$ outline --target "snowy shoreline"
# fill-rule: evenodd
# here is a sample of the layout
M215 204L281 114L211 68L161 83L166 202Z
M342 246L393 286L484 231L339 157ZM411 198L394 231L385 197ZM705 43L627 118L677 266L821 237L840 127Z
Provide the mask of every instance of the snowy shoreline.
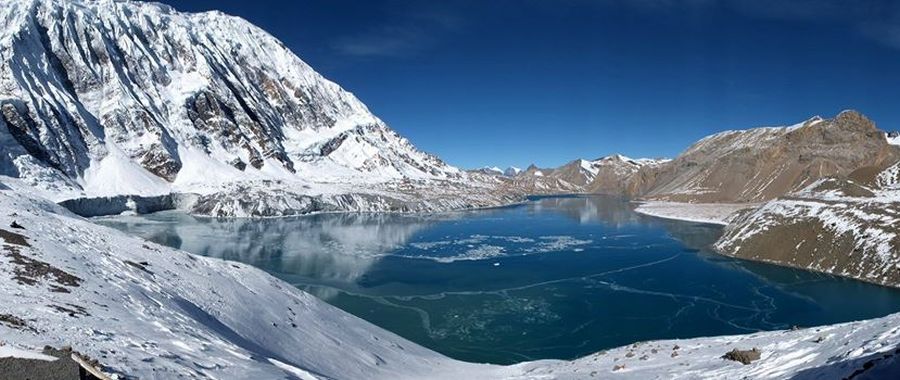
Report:
M632 203L637 205L634 211L640 214L658 218L708 224L714 224L724 226L729 224L735 213L744 210L758 207L760 204L750 203L688 203L657 201L636 201Z
M223 216L194 212L191 207L195 206L200 195L195 193L172 193L158 196L122 195L104 197L88 197L68 199L57 203L71 212L83 217L94 217L113 216L131 213L141 215L164 211L179 210L196 217L205 218L252 219L265 219L310 216L324 214L365 213L410 214L462 212L512 207L529 203L531 195L513 196L509 199L499 199L492 201L487 205L472 205L464 204L459 207L455 205L424 205L427 202L411 202L411 204L422 203L424 209L391 209L383 210L375 208L371 209L320 209L294 213L267 215L259 215L239 214Z

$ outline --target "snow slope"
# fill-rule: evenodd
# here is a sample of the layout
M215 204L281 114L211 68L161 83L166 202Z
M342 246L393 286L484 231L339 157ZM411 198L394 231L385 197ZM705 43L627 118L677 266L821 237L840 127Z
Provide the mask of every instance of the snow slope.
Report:
M542 379L794 379L800 380L849 378L852 374L854 379L890 379L900 377L900 314L894 314L887 317L858 322L786 331L775 331L733 336L643 342L602 352L572 361L542 361L517 365L526 374L519 378ZM748 365L722 359L722 355L734 349L749 350L753 348L760 349L761 359Z
M190 378L402 379L573 379L596 378L648 379L711 379L836 378L862 371L859 377L897 375L896 351L900 341L900 314L867 321L791 331L777 331L738 336L645 342L606 351L572 361L545 360L504 367L458 362L428 350L333 307L251 266L198 256L150 243L76 217L51 202L28 195L29 187L18 180L0 177L0 273L0 342L6 353L34 352L37 347L71 345L75 351L97 360L104 371L118 378L129 376L151 379L184 376ZM747 349L760 348L763 358L747 366L720 358L733 348Z
M885 134L885 137L888 143L892 145L900 145L900 133L894 132L890 132Z

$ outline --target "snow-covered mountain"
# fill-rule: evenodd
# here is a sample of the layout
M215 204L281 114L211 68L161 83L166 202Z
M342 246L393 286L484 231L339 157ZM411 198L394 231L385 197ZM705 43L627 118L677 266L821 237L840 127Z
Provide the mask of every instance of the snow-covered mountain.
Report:
M629 186L636 182L635 178L641 170L654 170L662 164L671 161L668 159L654 159L646 158L634 159L623 155L615 154L592 161L589 165L591 177L586 186L587 192L593 193L632 196L636 194L636 190Z
M900 145L900 131L891 131L886 133L885 132L885 137L888 143L892 145Z
M464 173L415 147L372 114L357 98L317 73L275 38L244 20L217 12L187 14L157 3L107 0L6 0L0 10L0 147L0 174L22 178L58 198L136 194L151 195L173 192L211 192L236 181L277 180L291 183L324 182L380 183L404 180L456 180Z

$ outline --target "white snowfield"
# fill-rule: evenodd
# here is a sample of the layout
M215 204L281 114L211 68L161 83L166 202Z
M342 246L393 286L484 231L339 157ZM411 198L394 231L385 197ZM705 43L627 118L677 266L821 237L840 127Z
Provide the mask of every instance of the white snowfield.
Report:
M10 188L27 188L17 180L0 177L0 256L0 315L7 317L0 322L0 339L10 353L34 352L38 347L71 345L75 350L99 361L106 372L117 378L166 379L181 376L189 378L408 379L574 379L597 378L647 379L718 379L839 378L867 368L863 375L894 369L900 339L900 314L872 320L792 331L777 331L738 336L647 342L609 350L572 361L546 360L503 366L465 363L442 356L348 314L251 266L203 257L153 244L74 216L52 203ZM720 358L733 348L750 349L755 347L762 351L762 358L748 366ZM8 323L9 315L24 323Z
M54 361L58 359L55 357L38 352L11 347L7 345L0 345L0 358L13 358L28 359L48 361Z

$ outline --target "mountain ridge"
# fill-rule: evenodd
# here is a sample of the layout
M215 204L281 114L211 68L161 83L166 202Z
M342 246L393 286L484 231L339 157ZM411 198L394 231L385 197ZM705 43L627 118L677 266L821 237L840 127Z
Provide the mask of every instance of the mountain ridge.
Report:
M756 202L768 200L800 189L821 178L832 176L847 176L863 168L872 167L874 171L900 161L900 149L888 143L883 132L878 129L872 121L856 111L846 110L831 119L815 117L794 125L783 127L765 127L721 132L701 139L673 160L653 170L642 171L629 186L642 199L703 203L728 202Z

